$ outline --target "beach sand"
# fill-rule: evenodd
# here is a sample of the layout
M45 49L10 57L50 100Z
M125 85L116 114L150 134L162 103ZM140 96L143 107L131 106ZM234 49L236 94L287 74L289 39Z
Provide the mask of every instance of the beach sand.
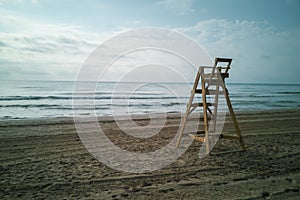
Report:
M162 169L149 173L140 174L121 172L106 166L91 156L82 144L78 136L72 119L7 120L0 122L0 199L300 199L300 109L296 110L275 110L237 113L237 116L244 140L248 147L247 151L242 151L237 141L231 141L224 139L220 139L209 156L199 160L198 154L201 143L194 142L184 154L177 161ZM168 118L167 125L160 133L149 141L145 139L131 142L126 137L112 120L101 118L101 124L108 133L107 135L114 143L127 150L139 152L154 150L168 143L177 131L180 119L175 114ZM229 117L225 124L224 132L232 132L233 128ZM148 123L148 119L141 119L136 122L141 126Z

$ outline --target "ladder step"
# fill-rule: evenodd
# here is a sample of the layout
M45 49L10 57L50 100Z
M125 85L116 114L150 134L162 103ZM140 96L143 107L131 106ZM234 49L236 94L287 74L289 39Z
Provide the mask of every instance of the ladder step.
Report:
M217 79L221 76L218 76L218 73L215 72L213 75L210 73L204 74L203 78L206 79L210 78L213 79Z
M201 130L199 132L198 130L195 136L201 137L205 135L205 131ZM220 133L215 133L209 132L209 134L208 132L209 136L218 136L222 134Z
M217 73L214 73L214 75L212 77L211 74L204 74L204 78L207 79L207 78L218 79L220 77L221 78L222 76L222 79L227 78L229 78L229 73L228 72L226 73L220 73L220 75L219 77Z
M203 107L203 103L194 103L190 106L193 107ZM207 106L213 106L216 104L214 103L206 103Z
M205 137L196 136L192 134L189 134L189 135L193 140L204 143L205 141Z
M195 93L202 94L202 89L197 89L196 88Z
M206 95L213 95L220 94L224 95L226 93L223 91L218 91L218 92L215 90L206 90ZM202 94L202 89L197 89L196 88L195 93Z
M188 135L193 139L193 140L204 143L206 142L206 140L204 136L198 136L191 134ZM220 135L219 133L217 134L209 134L210 136L217 135L217 136Z
M211 79L207 78L208 79L204 79L205 84L206 83L209 83L211 85L221 85L223 83L222 80L215 79Z

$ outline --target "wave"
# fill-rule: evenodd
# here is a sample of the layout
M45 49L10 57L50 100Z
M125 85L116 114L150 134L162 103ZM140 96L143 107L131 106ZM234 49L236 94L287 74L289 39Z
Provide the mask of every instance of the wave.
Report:
M145 103L141 102L141 103L117 104L100 104L93 106L95 105L74 105L76 106L71 105L67 105L49 104L24 104L22 105L18 104L0 105L0 109L25 109L23 110L29 109L50 110L105 110L117 108L123 108L130 107L134 109L152 108L171 107L175 106L185 105L185 103L183 104L177 102L165 103Z
M184 99L189 97L180 97L162 96L155 96L151 97L147 96L138 96L134 97L120 96L113 97L111 96L91 97L87 97L81 96L83 97L75 96L76 97L68 96L8 96L4 97L0 97L0 101L15 101L34 100L62 100L81 99L87 99L91 100L96 99L96 100L107 99Z
M120 92L116 93L110 92L68 92L64 93L58 93L61 95L71 95L69 96L76 95L89 95L87 96L94 95L117 95L115 94L122 95L129 95L133 94L136 95L162 95L162 93L145 92L134 92L136 93L128 92Z
M108 104L94 105L96 106L90 105L77 105L73 107L72 105L68 105L44 104L24 104L22 105L18 104L0 105L0 108L24 108L26 109L31 108L50 109L65 109L69 110L76 109L84 109L88 110L99 109L109 109L112 107L155 107L160 106L165 107L169 107L173 106L182 105L182 104L177 102L173 102L171 103L146 103L126 104Z
M15 104L12 104L8 105L0 105L0 107L5 108L19 108L17 107L22 108L32 108L30 107L34 108L32 107L40 108L55 107L61 107L60 105L56 105L40 104L27 104L23 105Z
M77 106L73 108L72 105L66 106L68 105L62 106L64 105L54 105L40 104L36 104L20 105L14 104L12 105L0 105L0 108L22 108L26 109L33 108L38 108L42 110L52 109L61 110L89 110L100 109L98 110L110 109L110 107L108 106L101 106L103 105L98 106L96 105L95 107L91 106Z
M276 97L278 96L272 95L263 95L255 94L251 94L253 95L249 95L249 97L260 98L267 98Z
M277 94L300 94L300 92L277 92Z
M28 100L35 100L52 99L72 99L72 97L60 96L8 96L4 97L0 97L0 101L11 101Z
M177 103L170 103L162 104L162 106L166 106L169 107L179 105L186 105L186 103L182 104L182 103L175 102Z
M285 100L281 100L279 101L274 102L276 103L299 103L297 101Z

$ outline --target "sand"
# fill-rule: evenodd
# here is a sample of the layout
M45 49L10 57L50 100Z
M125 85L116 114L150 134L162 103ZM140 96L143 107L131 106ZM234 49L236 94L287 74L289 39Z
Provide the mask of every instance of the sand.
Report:
M140 174L121 172L106 166L91 156L82 144L78 136L72 119L49 119L0 121L0 199L300 199L300 109L293 110L274 110L254 112L243 112L237 114L243 137L248 148L243 152L237 142L223 139L219 140L210 155L202 159L197 158L201 143L195 142L191 145L184 155L167 167L150 173L140 173ZM154 150L164 145L170 141L178 129L179 119L177 115L173 115L168 118L167 125L162 132L148 141L144 139L135 140L123 134L112 120L101 118L101 124L108 133L109 138L123 149L140 152ZM225 124L224 132L232 132L233 130L229 117ZM142 126L150 122L146 119L140 119L136 122Z

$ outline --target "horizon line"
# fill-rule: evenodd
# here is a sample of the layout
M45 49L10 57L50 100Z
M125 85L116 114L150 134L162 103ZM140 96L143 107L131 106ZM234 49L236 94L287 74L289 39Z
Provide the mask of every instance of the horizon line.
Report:
M166 81L167 82L161 81L150 82L148 81L116 81L112 80L110 81L79 81L81 82L85 82L96 83L94 82L101 83L115 83L119 82L126 83L161 83L178 84L185 84L187 83L192 84L195 82L184 82ZM230 85L231 84L235 85L236 84L240 84L257 85L300 85L300 83L283 83L265 82L233 82L227 81L226 83ZM5 80L0 80L1 81L24 81L41 82L77 82L74 80L27 80L25 79L21 80L3 79Z

